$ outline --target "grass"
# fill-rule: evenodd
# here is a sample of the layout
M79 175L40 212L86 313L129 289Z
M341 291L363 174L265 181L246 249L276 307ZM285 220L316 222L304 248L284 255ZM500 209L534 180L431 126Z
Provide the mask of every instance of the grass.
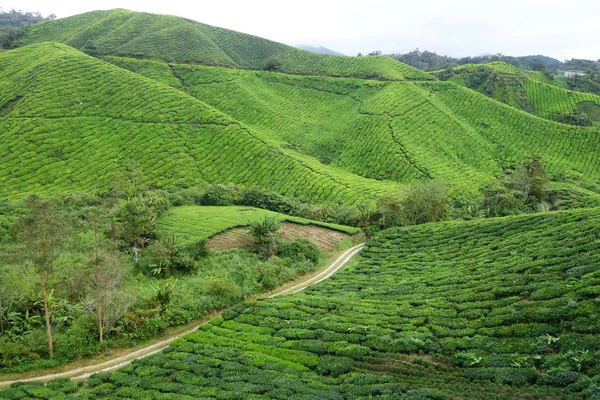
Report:
M290 216L266 210L251 207L237 206L222 207L216 206L183 206L171 208L161 216L158 222L160 233L168 235L175 235L183 242L191 242L209 238L232 228L247 226L266 217L274 219L279 222L290 222L302 225L313 225L327 228L352 235L360 232L359 228L350 227L309 220L302 218Z
M303 294L245 303L208 322L200 331L178 340L162 353L139 361L116 372L99 374L91 379L83 392L93 396L128 396L134 386L138 395L176 398L199 397L290 398L380 398L404 392L406 398L535 399L585 399L597 392L600 328L599 287L600 239L596 225L600 212L598 208L466 222L451 222L390 229L369 242L360 259L325 282L308 289Z
M127 11L122 9L106 11L95 11L32 26L22 40L24 44L47 41L58 41L100 56L122 56L182 63L191 63L257 70L266 68L270 59L275 58L280 71L295 74L308 75L348 76L392 80L417 79L435 79L431 75L387 57L351 57L316 54L254 36L208 25L179 17Z

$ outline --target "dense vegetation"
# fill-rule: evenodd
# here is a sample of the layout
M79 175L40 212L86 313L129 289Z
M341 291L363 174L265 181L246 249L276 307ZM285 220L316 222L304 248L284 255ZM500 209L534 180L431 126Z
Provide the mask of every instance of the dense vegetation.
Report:
M91 396L155 396L159 398L317 398L381 398L436 399L459 398L487 399L526 398L530 399L595 398L600 392L598 363L600 309L598 305L600 239L596 226L598 209L465 222L453 222L387 230L367 244L361 261L301 295L242 304L170 346L164 353L139 361L116 372L95 375L81 394ZM78 391L61 380L46 387L41 384L18 384L0 394L14 399Z
M600 97L589 93L574 92L555 85L552 77L540 72L523 70L502 62L495 62L487 64L470 64L443 71L435 72L441 79L450 81L468 87L504 103L547 119L573 125L589 126L600 121Z
M145 184L157 187L187 187L204 182L255 185L316 203L335 202L353 203L380 193L398 190L392 185L361 178L341 170L328 167L281 148L281 143L270 142L217 110L179 91L85 55L65 45L44 42L0 54L0 132L0 177L4 183L0 189L0 196L21 197L34 191L38 194L97 189L104 190L113 183L117 175L126 173L132 161L136 162L144 173Z
M429 75L376 52L356 58L313 54L259 38L174 17L112 9L34 24L0 54L0 366L3 372L21 372L87 358L138 343L227 307L234 307L162 353L78 385L66 380L20 384L0 392L0 398L269 398L304 399L600 398L599 262L600 172L600 97L583 92L598 75L592 69L583 81L556 80L540 62L553 61L539 57L455 66ZM351 234L362 230L370 240L358 263L299 296L239 304L246 296L265 291L318 267L321 261L319 248L304 238L282 243L277 232L284 221L316 225ZM241 250L208 252L206 238L238 226L247 226L251 245ZM415 52L415 62L444 63L434 54ZM588 64L574 59L571 66Z
M320 249L306 238L283 242L273 236L271 253L265 255L260 247L214 253L206 251L206 235L194 231L180 239L185 227L177 218L183 212L194 217L218 214L218 218L203 222L214 229L222 230L235 226L259 223L262 219L275 217L274 232L278 229L278 220L290 220L305 224L316 224L354 233L360 229L323 223L247 207L179 207L170 212L171 200L188 203L211 196L214 187L186 189L175 192L149 190L131 177L122 186L100 196L77 193L50 199L29 196L24 204L5 201L0 213L5 230L0 232L0 367L3 372L18 372L43 367L52 367L75 359L86 358L160 335L169 327L184 325L215 310L232 305L251 294L271 289L284 282L320 266ZM256 199L258 190L254 188L241 193L250 192ZM156 220L171 222L164 225ZM251 210L252 217L243 211Z
M25 34L29 25L49 20L53 20L57 17L53 14L47 17L43 17L39 12L35 13L19 11L13 9L6 12L0 8L0 48L5 50L18 47L20 46L20 40Z
M345 57L317 54L250 35L202 24L185 18L134 12L119 9L108 11L95 11L34 26L29 29L22 43L58 41L95 56L115 55L149 59L158 59L171 62L213 65L226 67L259 70L265 69L304 75L350 76L361 78L374 78L390 80L419 79L434 79L431 75L387 57Z
M555 70L563 64L559 60L549 57L541 55L536 55L515 57L499 54L470 57L456 58L448 56L439 55L434 52L426 51L420 51L418 48L406 54L391 54L390 57L419 69L426 71L433 71L450 68L460 65L471 64L486 64L496 62L501 62L509 64L519 68L534 71Z
M505 168L514 168L524 160L525 154L541 154L547 164L553 164L553 150L547 146L536 145L533 137L524 137L516 133L525 130L542 140L568 141L561 131L581 142L577 151L591 148L587 140L595 141L598 136L593 129L568 128L562 125L550 124L499 105L460 87L443 83L390 83L360 80L317 77L296 77L275 73L260 73L175 64L168 64L186 92L254 128L269 138L283 141L288 145L327 164L370 178L408 182L429 177L441 179L451 187L451 192L471 196ZM140 67L136 60L110 58L110 62L143 74L159 70L159 65ZM561 172L548 165L552 180L580 174L566 171L561 149ZM473 109L494 109L489 115L482 112L474 121ZM437 96L442 93L455 93L451 96ZM581 172L583 165L572 168ZM590 132L585 137L576 132Z

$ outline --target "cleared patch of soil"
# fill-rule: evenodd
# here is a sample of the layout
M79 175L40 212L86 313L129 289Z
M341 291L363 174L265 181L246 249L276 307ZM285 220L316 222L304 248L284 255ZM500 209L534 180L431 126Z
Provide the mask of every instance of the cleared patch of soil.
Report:
M299 238L305 238L311 241L324 250L330 250L336 247L338 243L350 236L344 233L312 225L301 225L287 222L283 222L278 233L280 241L290 241ZM225 232L216 235L209 239L207 245L209 250L223 250L246 247L253 243L246 227L234 228Z

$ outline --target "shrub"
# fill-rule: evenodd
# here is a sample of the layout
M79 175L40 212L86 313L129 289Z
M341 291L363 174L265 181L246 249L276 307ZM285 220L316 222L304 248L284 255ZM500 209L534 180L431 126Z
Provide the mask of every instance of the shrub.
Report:
M320 259L320 250L314 243L304 238L298 238L293 241L280 243L277 251L277 255L282 258L289 258L295 260L308 260L317 265Z
M235 204L237 193L237 187L234 185L211 185L202 197L200 201L201 205L214 206L230 206Z

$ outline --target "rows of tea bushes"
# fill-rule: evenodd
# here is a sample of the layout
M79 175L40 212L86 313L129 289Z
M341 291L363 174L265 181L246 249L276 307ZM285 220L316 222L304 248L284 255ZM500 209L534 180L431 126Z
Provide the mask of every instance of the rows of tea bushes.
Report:
M490 69L499 73L504 74L521 76L538 82L550 84L553 82L541 71L534 71L522 69L501 61L497 61L485 64L467 64L454 67L453 70L458 71L466 70L467 71L472 72L483 69Z
M451 72L438 70L437 75L442 79L451 81L478 91L496 100L531 113L546 119L577 125L591 125L592 120L598 122L597 116L592 111L591 115L580 108L578 104L586 103L600 107L600 97L589 93L575 92L553 85L552 81L541 72L523 70L501 61L488 64L470 64L453 68Z
M528 154L539 153L556 179L565 176L596 176L597 162L592 156L599 137L597 128L575 128L542 120L509 107L448 82L417 83L389 82L318 77L295 77L278 73L255 73L198 66L170 65L182 83L186 92L249 125L273 140L283 140L301 152L328 163L366 177L407 182L428 177L439 178L450 185L454 193L471 194L488 183L492 177L500 175L502 168L518 165Z
M321 284L307 289L303 294L241 304L176 342L163 352L118 370L93 376L81 391L70 387L75 396L123 398L130 397L243 399L247 398L406 399L587 399L600 394L600 269L600 233L597 228L600 210L591 209L463 222L451 222L389 229L367 243L361 259ZM59 394L62 381L47 387L20 384L0 393L1 398L39 398L36 393Z
M552 85L544 84L530 80L526 80L525 85L529 99L537 114L545 118L556 120L558 115L569 115L574 114L578 111L577 104L587 102L597 104L600 108L600 97L589 93L571 91Z
M345 57L316 54L254 36L211 26L180 17L135 12L120 9L107 11L95 11L36 25L29 30L22 42L26 44L44 41L58 41L96 56L123 56L183 63L195 63L256 70L274 69L293 74L312 75L345 76L363 78L375 78L389 80L433 80L433 76L385 56L371 57Z
M269 141L220 112L182 92L87 56L67 46L55 42L28 46L3 53L0 57L0 133L1 177L5 183L0 189L0 196L19 196L34 192L39 194L107 188L114 174L125 170L132 160L139 164L147 180L144 184L160 187L193 185L202 182L254 185L317 203L355 203L364 198L392 192L397 188L385 183L361 178L342 170L331 168L281 148L280 143Z
M460 121L466 124L484 140L497 161L506 164L514 164L516 160L522 159L525 154L538 154L542 156L546 170L552 178L587 176L593 180L597 180L600 173L596 155L600 139L597 128L579 127L559 124L529 115L456 85L449 83L441 82L436 84L418 83L420 87L428 91L432 99L441 103Z
M167 235L175 235L183 242L194 242L205 239L232 228L249 225L265 218L272 218L279 222L290 222L302 225L312 225L324 227L349 234L354 234L361 232L359 228L350 227L320 222L278 213L257 208L241 206L182 206L171 208L160 216L158 222L160 233Z

